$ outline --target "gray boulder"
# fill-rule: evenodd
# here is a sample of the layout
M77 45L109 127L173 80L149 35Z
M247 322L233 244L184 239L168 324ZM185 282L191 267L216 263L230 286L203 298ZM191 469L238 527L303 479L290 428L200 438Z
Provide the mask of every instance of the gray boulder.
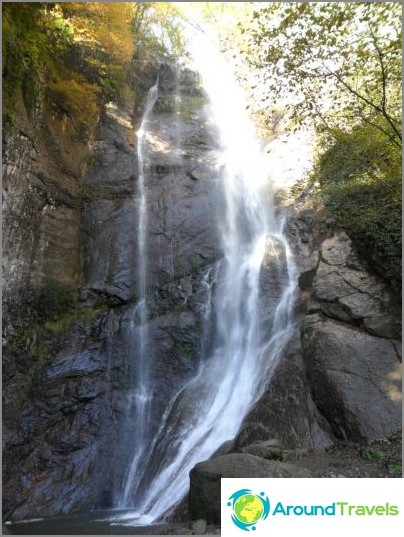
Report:
M320 260L313 282L313 298L317 301L322 312L327 316L348 323L363 327L370 334L387 338L400 338L401 332L401 325L400 312L396 311L394 301L390 295L385 284L368 271L365 265L357 256L349 238L344 232L323 241L320 252Z
M284 449L276 439L272 439L270 440L257 442L242 448L242 453L247 453L271 460L276 460L285 462L302 456L307 453L307 449Z
M191 518L196 519L204 518L209 523L220 523L221 489L221 478L274 478L311 477L311 472L288 463L264 459L250 454L229 454L199 463L190 471L190 479L189 509Z
M388 436L401 426L401 368L397 348L393 341L373 336L359 330L331 320L324 321L319 315L312 315L307 317L302 325L302 346L307 375L310 380L314 400L318 408L330 423L334 433L339 437L357 441L370 442L380 437Z

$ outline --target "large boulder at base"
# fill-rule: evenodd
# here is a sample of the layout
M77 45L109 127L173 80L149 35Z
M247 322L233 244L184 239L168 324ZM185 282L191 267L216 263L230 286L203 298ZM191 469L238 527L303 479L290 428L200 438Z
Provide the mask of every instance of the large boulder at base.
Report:
M199 463L190 471L190 479L189 508L191 519L198 519L202 518L212 523L220 523L221 499L221 478L267 478L299 478L312 477L309 471L290 464L267 459L244 453L242 454L229 454Z
M323 320L318 314L306 317L302 327L302 348L307 374L311 383L314 401L322 414L327 418L335 434L339 437L355 441L363 441L370 442L378 438L388 436L401 426L401 365L399 357L399 347L396 341L373 336L354 328L332 320Z

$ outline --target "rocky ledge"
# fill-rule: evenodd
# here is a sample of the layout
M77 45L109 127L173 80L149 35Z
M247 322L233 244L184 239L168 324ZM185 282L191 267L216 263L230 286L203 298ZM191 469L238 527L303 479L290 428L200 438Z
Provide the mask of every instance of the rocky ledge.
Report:
M369 445L347 442L340 442L326 451L319 453L311 449L289 449L284 447L278 439L272 439L256 442L243 448L241 453L222 455L196 465L190 474L189 510L191 518L197 520L204 519L210 524L220 524L221 489L220 484L221 478L246 478L246 487L249 478L319 478L349 478L358 477L362 478L373 477L383 478L392 477L401 477L401 428L389 438L383 438ZM193 528L189 525L189 534Z

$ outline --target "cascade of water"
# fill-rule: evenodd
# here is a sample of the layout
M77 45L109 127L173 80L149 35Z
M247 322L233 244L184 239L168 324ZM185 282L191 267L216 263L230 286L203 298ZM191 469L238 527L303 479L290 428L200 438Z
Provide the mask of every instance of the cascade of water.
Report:
M136 377L134 381L133 391L129 396L128 402L136 428L136 443L134 455L125 482L123 495L120 502L121 507L131 505L133 494L134 480L147 443L147 420L149 412L150 398L149 373L149 360L146 354L147 340L147 267L148 263L147 254L147 203L145 183L145 177L147 170L147 161L145 147L145 139L149 118L158 96L158 78L156 82L151 88L148 93L142 118L140 128L137 133L138 180L139 211L137 236L138 252L138 302L134 310L129 329L130 339L129 350L131 354L137 354L136 367Z
M138 513L125 515L128 524L148 524L164 517L187 492L189 471L197 462L207 459L226 441L235 437L247 412L263 392L292 330L292 308L296 274L281 222L276 219L268 189L268 178L255 137L255 130L248 117L242 94L216 48L210 41L195 43L194 56L210 99L212 119L218 128L220 147L218 162L223 201L217 218L222 241L223 259L218 265L215 277L215 296L213 301L209 290L209 301L205 313L205 323L210 322L208 333L210 341L206 358L202 359L196 375L171 401L162 419L161 426L148 451L148 458L143 459L143 473L136 476L139 481L147 479L143 486L146 491L136 508ZM272 255L275 272L281 272L281 294L274 308L271 326L261 331L261 303L260 290L261 266L265 257ZM212 309L215 320L212 334ZM210 280L207 274L205 285Z

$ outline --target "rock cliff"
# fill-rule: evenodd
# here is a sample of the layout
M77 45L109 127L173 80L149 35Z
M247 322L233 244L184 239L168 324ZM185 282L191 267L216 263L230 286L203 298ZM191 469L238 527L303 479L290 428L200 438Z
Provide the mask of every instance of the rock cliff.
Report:
M84 141L57 102L47 99L39 105L32 121L21 108L17 122L4 144L4 244L5 248L4 329L4 516L16 520L116 505L137 438L131 419L131 382L136 372L136 352L129 332L136 315L138 264L136 231L139 211L138 168L136 137L146 93L156 80L158 66L149 64L134 72L132 81L142 96L135 111L106 102L94 131ZM237 451L256 441L278 437L286 447L321 450L334 444L337 438L368 442L394 432L401 424L399 352L399 316L387 286L372 274L344 232L319 233L297 213L288 219L288 236L299 267L299 289L296 310L296 330L264 395L248 415L235 443ZM172 395L195 373L201 349L201 336L208 295L214 286L212 270L220 254L214 215L220 208L213 154L215 149L214 134L208 120L205 97L197 74L177 61L166 60L159 65L159 96L150 119L147 196L149 222L147 255L150 260L148 295L150 300L148 330L154 346L150 362L155 385L150 430L155 431ZM273 312L275 296L268 296L267 289L277 289L264 268L261 280L263 328ZM226 465L233 473L236 457L249 457L260 476L263 465L269 473L274 467L251 454L236 454ZM286 464L279 475L291 475Z

